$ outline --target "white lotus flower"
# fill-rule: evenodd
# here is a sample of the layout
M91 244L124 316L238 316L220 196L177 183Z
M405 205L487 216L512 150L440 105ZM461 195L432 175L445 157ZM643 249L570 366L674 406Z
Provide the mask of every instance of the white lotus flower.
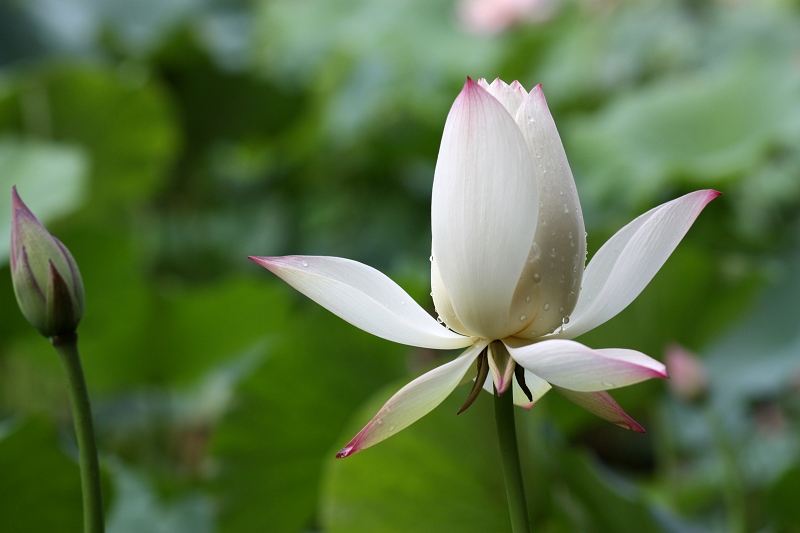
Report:
M711 190L697 191L650 210L620 230L595 255L584 271L586 240L580 204L566 155L540 86L527 93L520 84L468 80L448 114L435 172L432 197L432 296L444 328L387 276L364 264L336 257L298 256L251 258L327 309L361 329L394 342L434 349L467 348L459 357L424 374L399 390L337 456L343 458L389 437L419 419L443 401L464 378L477 359L479 371L467 406L482 387L502 393L512 386L515 402L528 407L553 386L574 402L605 419L629 429L643 431L605 391L656 377L666 377L664 365L637 351L625 349L592 349L571 340L612 318L630 304L662 266L707 203L720 194Z

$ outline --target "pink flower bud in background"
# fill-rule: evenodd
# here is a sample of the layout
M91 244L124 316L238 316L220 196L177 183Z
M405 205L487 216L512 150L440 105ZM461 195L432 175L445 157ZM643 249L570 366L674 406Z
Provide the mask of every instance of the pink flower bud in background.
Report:
M668 385L672 393L677 397L690 402L699 401L707 394L709 387L707 372L700 359L680 345L672 345L666 349L665 360L669 376Z
M528 21L533 22L539 22L547 20L554 14L557 0L460 0L458 7L459 17L464 28L469 32L481 34L496 34L500 33L516 23Z

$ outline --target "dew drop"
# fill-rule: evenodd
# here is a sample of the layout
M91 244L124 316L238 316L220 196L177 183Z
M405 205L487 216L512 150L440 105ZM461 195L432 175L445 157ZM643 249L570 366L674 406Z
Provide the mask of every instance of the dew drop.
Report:
M309 264L305 261L301 261L303 262L301 263L303 267L307 267L308 265Z
M528 295L525 300L527 302L525 303L530 303L531 299L530 295L529 297ZM535 276L534 277L535 279Z
M538 283L541 281L541 277L540 274L536 273L533 277L533 281L536 283Z
M524 314L519 317L520 322L521 321L525 321L527 319L527 315L524 315Z
M612 383L607 381L601 381L602 385L607 388L613 388L616 386Z
M429 261L432 262L432 256L429 256Z
M562 307L559 308L559 313L562 314L564 313L564 308Z
M544 311L549 311L550 307L550 305L546 303L543 307Z
M388 431L390 432L394 431L395 427L395 425L394 427L393 425L388 427Z
M564 204L564 213L568 214L569 212L569 210L567 204Z
M383 419L379 418L376 422L378 425L382 425L383 423Z
M569 323L570 317L568 316L564 316L561 323L565 325Z

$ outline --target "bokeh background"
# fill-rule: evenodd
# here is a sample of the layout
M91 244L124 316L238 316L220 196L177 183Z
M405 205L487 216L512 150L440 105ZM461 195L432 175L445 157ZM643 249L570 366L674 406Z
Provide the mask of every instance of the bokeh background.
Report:
M0 234L9 235L11 184L80 262L88 304L79 333L103 457L109 532L503 532L509 529L490 395L456 418L468 390L461 388L431 414L396 436L347 460L333 456L392 393L419 373L453 356L391 344L360 331L313 304L246 259L246 255L327 254L357 259L385 271L429 310L430 191L440 136L449 107L468 75L543 84L576 178L587 226L590 257L614 231L653 206L702 187L725 193L708 207L660 273L627 311L579 340L592 347L634 347L670 364L675 378L616 390L614 396L649 432L641 436L608 424L553 393L517 417L531 514L538 532L800 532L800 35L800 2L787 0L462 0L5 0L0 3ZM80 531L79 473L63 374L52 348L20 317L10 283L7 237L0 239L0 531Z

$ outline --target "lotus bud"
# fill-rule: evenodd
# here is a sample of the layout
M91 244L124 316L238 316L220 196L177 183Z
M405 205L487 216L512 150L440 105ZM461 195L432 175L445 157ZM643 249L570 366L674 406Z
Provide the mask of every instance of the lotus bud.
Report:
M83 284L77 264L68 249L44 227L23 202L14 187L12 193L11 270L13 286L20 310L30 324L46 337L55 337L74 333L83 315L85 301Z

